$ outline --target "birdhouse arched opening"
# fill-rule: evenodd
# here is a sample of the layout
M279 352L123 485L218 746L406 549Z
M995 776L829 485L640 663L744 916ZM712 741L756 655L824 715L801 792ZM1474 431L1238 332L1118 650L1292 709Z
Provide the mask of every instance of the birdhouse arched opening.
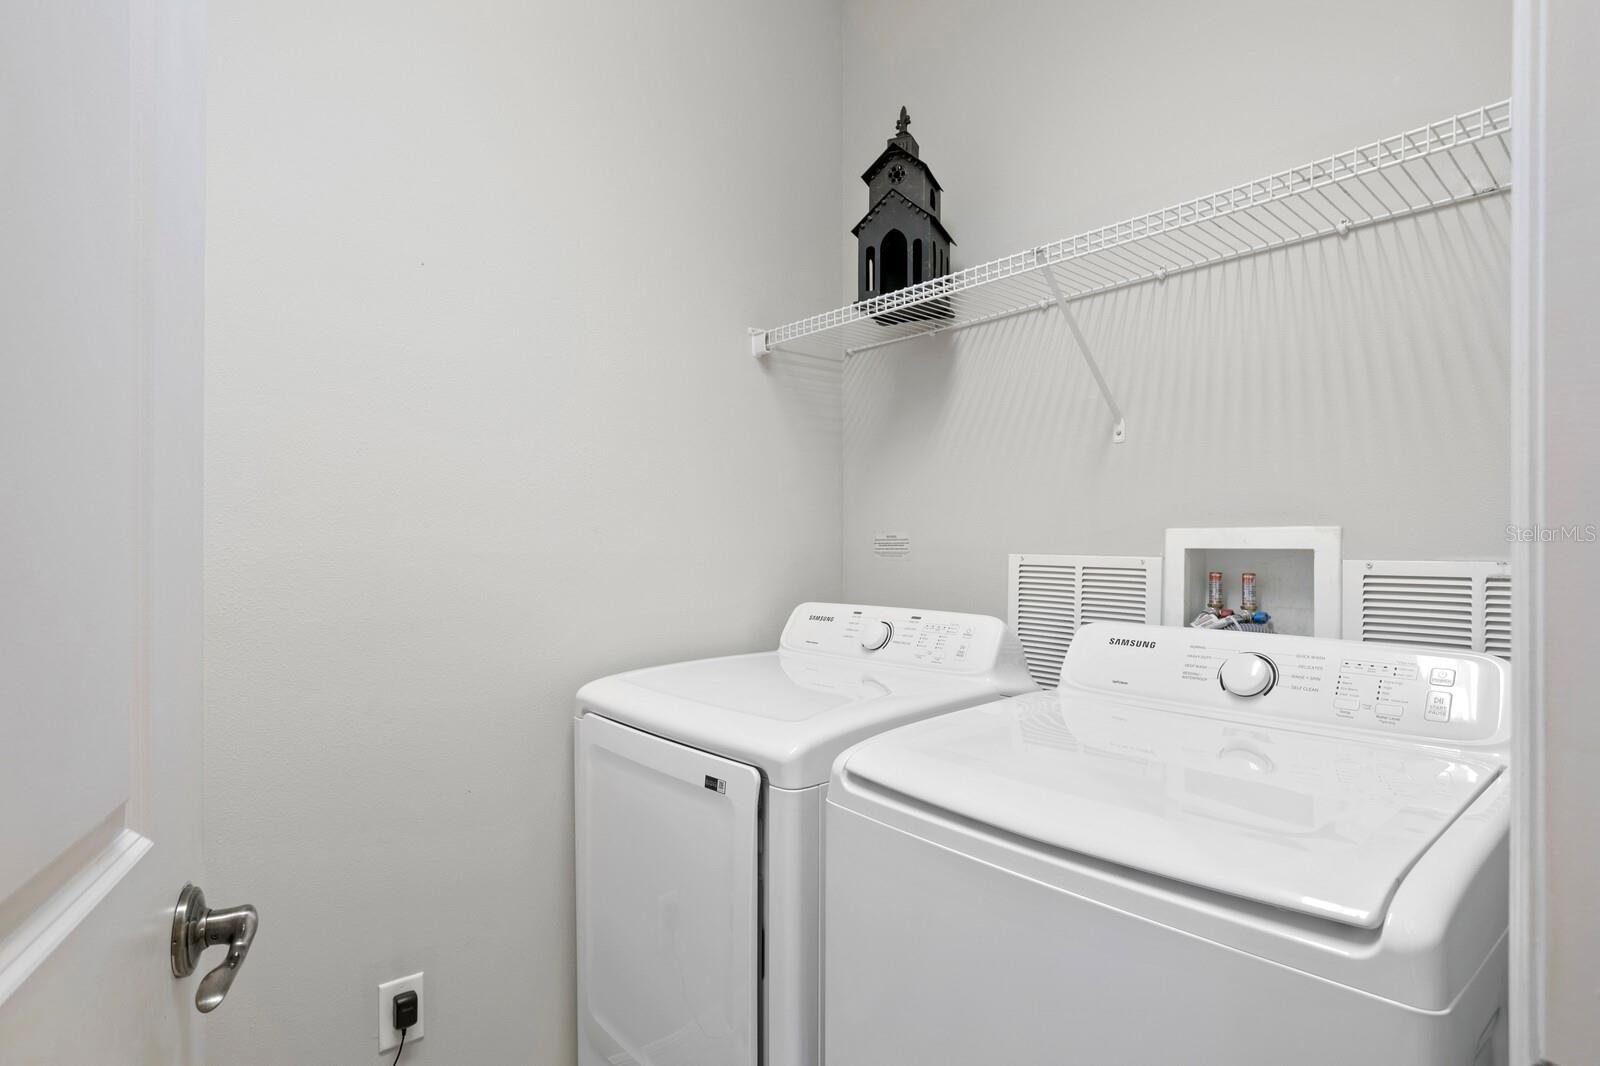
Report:
M884 235L880 244L880 284L878 290L879 294L887 294L906 287L909 275L908 248L906 237L899 229L890 229Z

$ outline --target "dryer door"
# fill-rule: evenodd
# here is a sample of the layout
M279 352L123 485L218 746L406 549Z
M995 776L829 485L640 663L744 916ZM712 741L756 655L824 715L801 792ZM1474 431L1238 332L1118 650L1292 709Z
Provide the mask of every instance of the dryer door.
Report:
M756 769L586 714L575 728L579 1033L580 1066L752 1066L757 1062L759 970L759 818L761 779Z

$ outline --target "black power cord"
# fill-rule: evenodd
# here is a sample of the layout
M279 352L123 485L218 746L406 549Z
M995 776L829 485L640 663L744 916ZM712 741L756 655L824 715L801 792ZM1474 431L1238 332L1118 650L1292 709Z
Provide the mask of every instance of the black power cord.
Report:
M401 1039L392 1066L397 1066L401 1056L409 1027L417 1024L420 1014L419 998L415 990L408 990L395 995L392 1001L393 1027L401 1032Z

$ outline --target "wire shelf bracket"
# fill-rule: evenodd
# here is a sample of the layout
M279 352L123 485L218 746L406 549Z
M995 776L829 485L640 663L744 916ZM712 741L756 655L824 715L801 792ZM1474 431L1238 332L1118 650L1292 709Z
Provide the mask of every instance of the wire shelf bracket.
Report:
M1224 190L774 328L749 330L749 351L757 358L779 350L839 359L917 337L959 330L1025 313L1060 308L1115 422L1114 440L1126 439L1123 417L1068 305L1091 296L1330 236L1344 237L1361 228L1505 193L1510 189L1511 102L1501 101Z
M1065 319L1077 348L1093 378L1113 420L1112 443L1123 443L1126 439L1125 419L1109 388L1076 318L1053 272L1046 268L1043 272L1055 304Z

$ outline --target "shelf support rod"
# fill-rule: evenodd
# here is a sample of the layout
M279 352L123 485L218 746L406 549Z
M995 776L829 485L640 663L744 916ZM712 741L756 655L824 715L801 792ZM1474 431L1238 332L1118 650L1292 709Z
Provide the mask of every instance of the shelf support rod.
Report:
M1039 254L1041 261L1039 269L1046 281L1056 306L1064 317L1081 356L1086 364L1113 419L1112 443L1123 443L1126 439L1126 430L1124 417L1110 390L1063 292L1050 266L1043 262L1043 249Z

